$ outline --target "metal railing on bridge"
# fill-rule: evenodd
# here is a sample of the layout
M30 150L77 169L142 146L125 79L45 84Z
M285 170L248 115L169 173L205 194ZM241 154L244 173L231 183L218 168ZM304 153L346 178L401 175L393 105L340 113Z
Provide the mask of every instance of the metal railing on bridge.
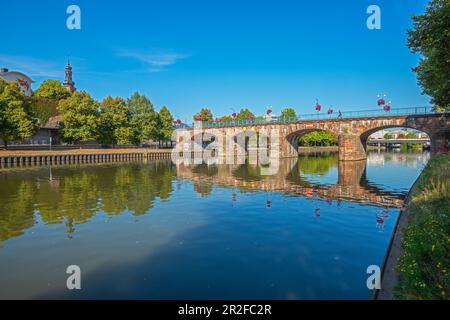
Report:
M300 121L329 120L374 117L387 117L394 116L417 115L437 114L436 113L433 107L411 107L409 108L396 108L389 111L385 111L382 109L358 111L349 111L341 112L305 114L294 117L284 117L280 116L275 119L268 120L263 117L258 117L253 119L245 120L220 121L206 122L202 122L202 126L205 128L218 127L226 127L244 125L258 125L265 124L288 123L292 123Z

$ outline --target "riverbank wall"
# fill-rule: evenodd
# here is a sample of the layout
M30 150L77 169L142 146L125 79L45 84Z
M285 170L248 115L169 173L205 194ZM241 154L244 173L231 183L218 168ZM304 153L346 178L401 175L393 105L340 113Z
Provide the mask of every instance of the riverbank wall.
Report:
M0 154L0 168L34 165L65 164L88 163L127 162L125 161L148 160L157 160L177 158L181 158L185 156L183 152L173 154L171 149L154 150L148 149L131 150L127 149L85 150L85 149L80 150L60 151L14 151L8 152L2 151ZM191 157L194 157L195 153L191 151Z

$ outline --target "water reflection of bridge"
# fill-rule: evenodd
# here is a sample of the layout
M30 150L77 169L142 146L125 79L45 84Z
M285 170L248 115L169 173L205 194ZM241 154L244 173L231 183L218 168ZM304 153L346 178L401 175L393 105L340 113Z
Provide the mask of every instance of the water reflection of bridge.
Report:
M177 164L177 174L178 178L191 180L195 183L205 183L238 188L246 190L260 190L270 192L279 192L294 195L299 195L313 198L316 197L330 201L334 200L367 203L387 207L400 207L403 203L403 196L382 190L368 180L366 176L366 161L339 162L336 157L331 157L329 167L337 167L338 177L335 184L324 184L308 181L307 175L302 168L302 159L286 159L280 163L280 168L276 174L266 176L259 174L260 170L257 165L244 164L238 165L219 165L207 166L207 164L192 166Z

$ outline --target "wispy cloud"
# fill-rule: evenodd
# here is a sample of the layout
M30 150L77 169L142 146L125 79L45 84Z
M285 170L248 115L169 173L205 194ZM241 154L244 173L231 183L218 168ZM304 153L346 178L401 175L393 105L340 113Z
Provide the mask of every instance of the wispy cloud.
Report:
M20 56L0 54L0 66L13 70L20 71L32 77L53 77L57 78L61 76L62 72L61 65L51 61L39 59L34 58L26 56Z
M170 52L149 52L127 51L118 51L117 55L121 57L127 57L135 59L139 61L144 64L149 72L158 72L163 71L170 66L173 65L180 60L185 59L189 57L189 55L185 54Z

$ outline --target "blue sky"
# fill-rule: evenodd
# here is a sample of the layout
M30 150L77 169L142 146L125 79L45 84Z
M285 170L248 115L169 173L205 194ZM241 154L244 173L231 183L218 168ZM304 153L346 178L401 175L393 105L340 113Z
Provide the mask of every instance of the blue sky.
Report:
M70 52L77 89L87 90L98 100L110 95L126 97L136 90L148 96L157 108L167 105L178 118L187 119L203 106L211 108L215 116L227 114L242 107L248 107L261 115L270 104L277 114L283 107L292 106L300 113L312 113L316 97L325 108L331 106L342 111L374 109L377 93L386 92L394 107L424 106L429 104L429 98L422 95L411 68L417 64L419 57L412 54L406 46L406 29L411 26L411 15L424 11L426 0L394 0L238 1L199 1L89 0L57 1L49 0L23 1L2 1L0 5L2 38L0 49L0 66L28 73L36 82L34 89L46 78L63 80L66 57ZM369 30L366 26L366 9L371 3L381 7L382 30ZM67 30L66 25L66 9L72 3L81 7L81 30Z

